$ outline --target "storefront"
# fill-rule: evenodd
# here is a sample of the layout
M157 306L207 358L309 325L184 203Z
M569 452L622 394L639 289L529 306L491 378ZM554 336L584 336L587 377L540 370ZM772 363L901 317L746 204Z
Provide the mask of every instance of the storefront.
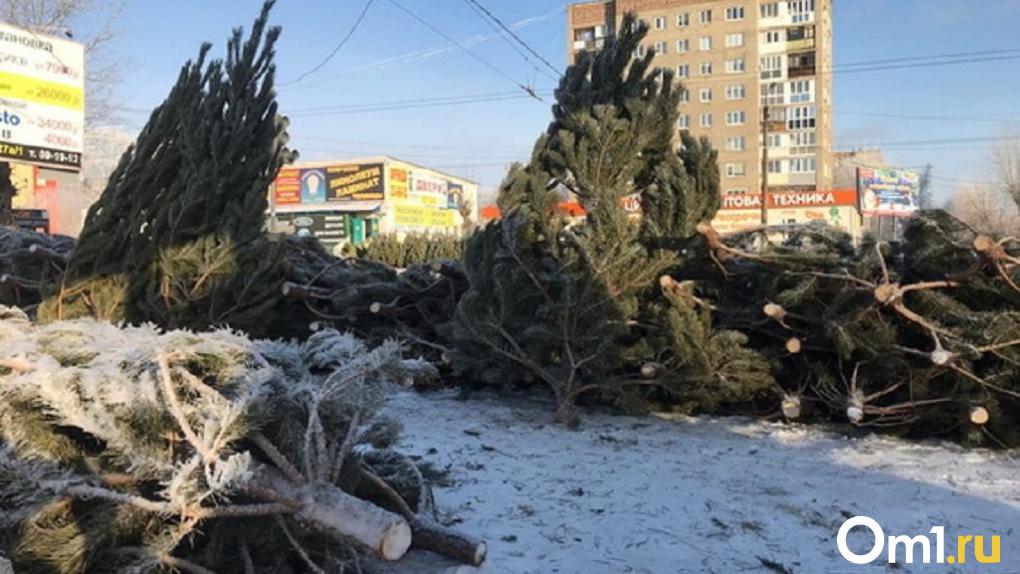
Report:
M360 160L295 165L282 169L271 191L271 221L275 230L318 238L327 248L336 252L344 243L361 244L377 234L404 233L430 233L460 236L477 221L477 183L388 157Z

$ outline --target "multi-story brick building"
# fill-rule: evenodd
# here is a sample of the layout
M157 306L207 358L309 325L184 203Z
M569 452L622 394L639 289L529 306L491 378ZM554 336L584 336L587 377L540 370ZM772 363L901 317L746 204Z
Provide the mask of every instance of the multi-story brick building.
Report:
M833 185L832 138L832 0L611 0L571 5L568 10L568 48L570 62L582 51L597 49L617 31L625 13L634 12L650 29L637 55L654 52L654 66L673 70L684 86L677 131L686 130L696 136L707 136L718 150L723 194L747 210L748 225L753 223L752 205L760 205L762 187L767 186L769 192L831 190Z

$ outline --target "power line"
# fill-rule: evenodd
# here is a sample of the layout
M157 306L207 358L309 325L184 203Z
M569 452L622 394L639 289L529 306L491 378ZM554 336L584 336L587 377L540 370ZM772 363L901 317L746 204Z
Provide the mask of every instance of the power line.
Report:
M397 0L389 0L390 3L410 16L417 21L459 48L477 61L502 77L506 79L538 101L542 101L541 97L538 96L533 89L522 84L507 74L502 70L467 47L451 36L407 8Z
M1020 136L994 136L990 137L955 138L937 139L874 143L863 146L840 146L846 148L865 148L869 147L890 148L894 148L904 146L919 146L948 145L960 143L994 142L1003 141L1015 141L1020 140Z
M900 63L904 62L951 58L963 58L975 56L981 56L1005 54L1015 54L1020 53L1020 49L998 49L994 50L974 51L925 56L899 57L890 59L865 61L840 64L844 67L848 67L869 66L879 64Z
M918 115L895 113L883 113L859 112L836 110L835 115L870 117L926 121L967 122L989 123L1020 122L1020 116L1016 117L979 117L957 116Z
M285 84L281 84L281 87L297 84L302 81L307 77L315 73L326 65L346 44L351 38L364 20L369 10L373 4L375 0L367 0L360 14L346 35L337 45L329 55L316 66L300 75L296 80Z
M313 111L295 111L287 114L291 117L317 117L391 111L415 109L449 107L456 106L526 99L533 98L539 95L551 95L551 92L541 92L532 90L535 95L530 94L514 93L502 95L480 96L465 98L451 98L446 100L426 101L408 101L377 104L364 104Z
M488 9L477 0L464 0L474 6L490 19L495 22L497 26L503 30L526 50L543 63L558 77L561 72L545 58L529 45L512 30L508 27Z

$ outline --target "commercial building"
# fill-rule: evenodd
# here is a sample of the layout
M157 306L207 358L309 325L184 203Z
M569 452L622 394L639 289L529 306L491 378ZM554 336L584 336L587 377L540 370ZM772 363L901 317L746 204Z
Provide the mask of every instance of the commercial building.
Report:
M568 7L568 54L571 62L582 52L599 49L618 29L625 13L632 12L649 26L649 32L635 57L654 52L654 66L674 71L683 86L677 130L708 138L719 152L722 194L733 203L758 206L757 218L748 207L738 216L722 213L721 227L742 228L762 223L761 198L762 188L778 195L833 190L832 137L832 0L610 0L577 4ZM779 219L799 218L799 212L784 209Z
M426 233L461 236L478 221L478 183L391 157L368 158L299 164L283 168L270 190L270 222L275 230L316 237L329 249L336 251L345 243L358 245L379 234Z

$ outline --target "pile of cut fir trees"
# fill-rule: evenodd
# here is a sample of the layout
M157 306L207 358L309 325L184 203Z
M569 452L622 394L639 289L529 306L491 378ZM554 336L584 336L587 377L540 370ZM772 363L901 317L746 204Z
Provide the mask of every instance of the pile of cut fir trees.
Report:
M379 405L393 386L436 378L435 366L410 356L391 328L388 342L370 333L342 333L321 320L307 300L286 296L292 290L319 296L318 281L331 280L337 299L359 300L359 291L385 292L396 299L447 280L431 267L399 276L387 266L332 260L316 244L264 234L267 187L290 154L274 95L274 45L281 31L266 26L272 1L267 2L247 39L237 30L228 44L227 59L206 61L209 46L183 68L176 84L123 157L72 252L66 242L4 229L0 236L4 276L17 279L0 306L0 558L20 573L143 572L235 573L371 571L379 562L400 560L410 548L427 549L475 566L485 560L485 543L436 523L426 469L394 450L400 425L379 415ZM391 322L418 312L412 309L384 319Z
M584 55L566 73L556 93L552 123L536 144L529 164L513 168L500 190L499 203L505 217L468 240L463 263L470 287L460 299L451 322L439 329L444 358L461 379L472 384L549 388L561 423L577 424L577 403L611 401L626 407L662 406L693 413L744 413L882 429L913 437L943 437L1005 448L1020 445L1020 239L992 237L936 210L913 218L901 243L854 242L830 227L809 225L761 228L723 238L710 224L719 204L718 165L708 142L683 136L679 152L672 143L679 95L669 71L651 68L652 56L632 58L647 30L627 16L618 35L599 52ZM586 211L581 222L557 216L556 205L565 196L577 199ZM623 207L624 199L639 199L641 217L631 217Z

